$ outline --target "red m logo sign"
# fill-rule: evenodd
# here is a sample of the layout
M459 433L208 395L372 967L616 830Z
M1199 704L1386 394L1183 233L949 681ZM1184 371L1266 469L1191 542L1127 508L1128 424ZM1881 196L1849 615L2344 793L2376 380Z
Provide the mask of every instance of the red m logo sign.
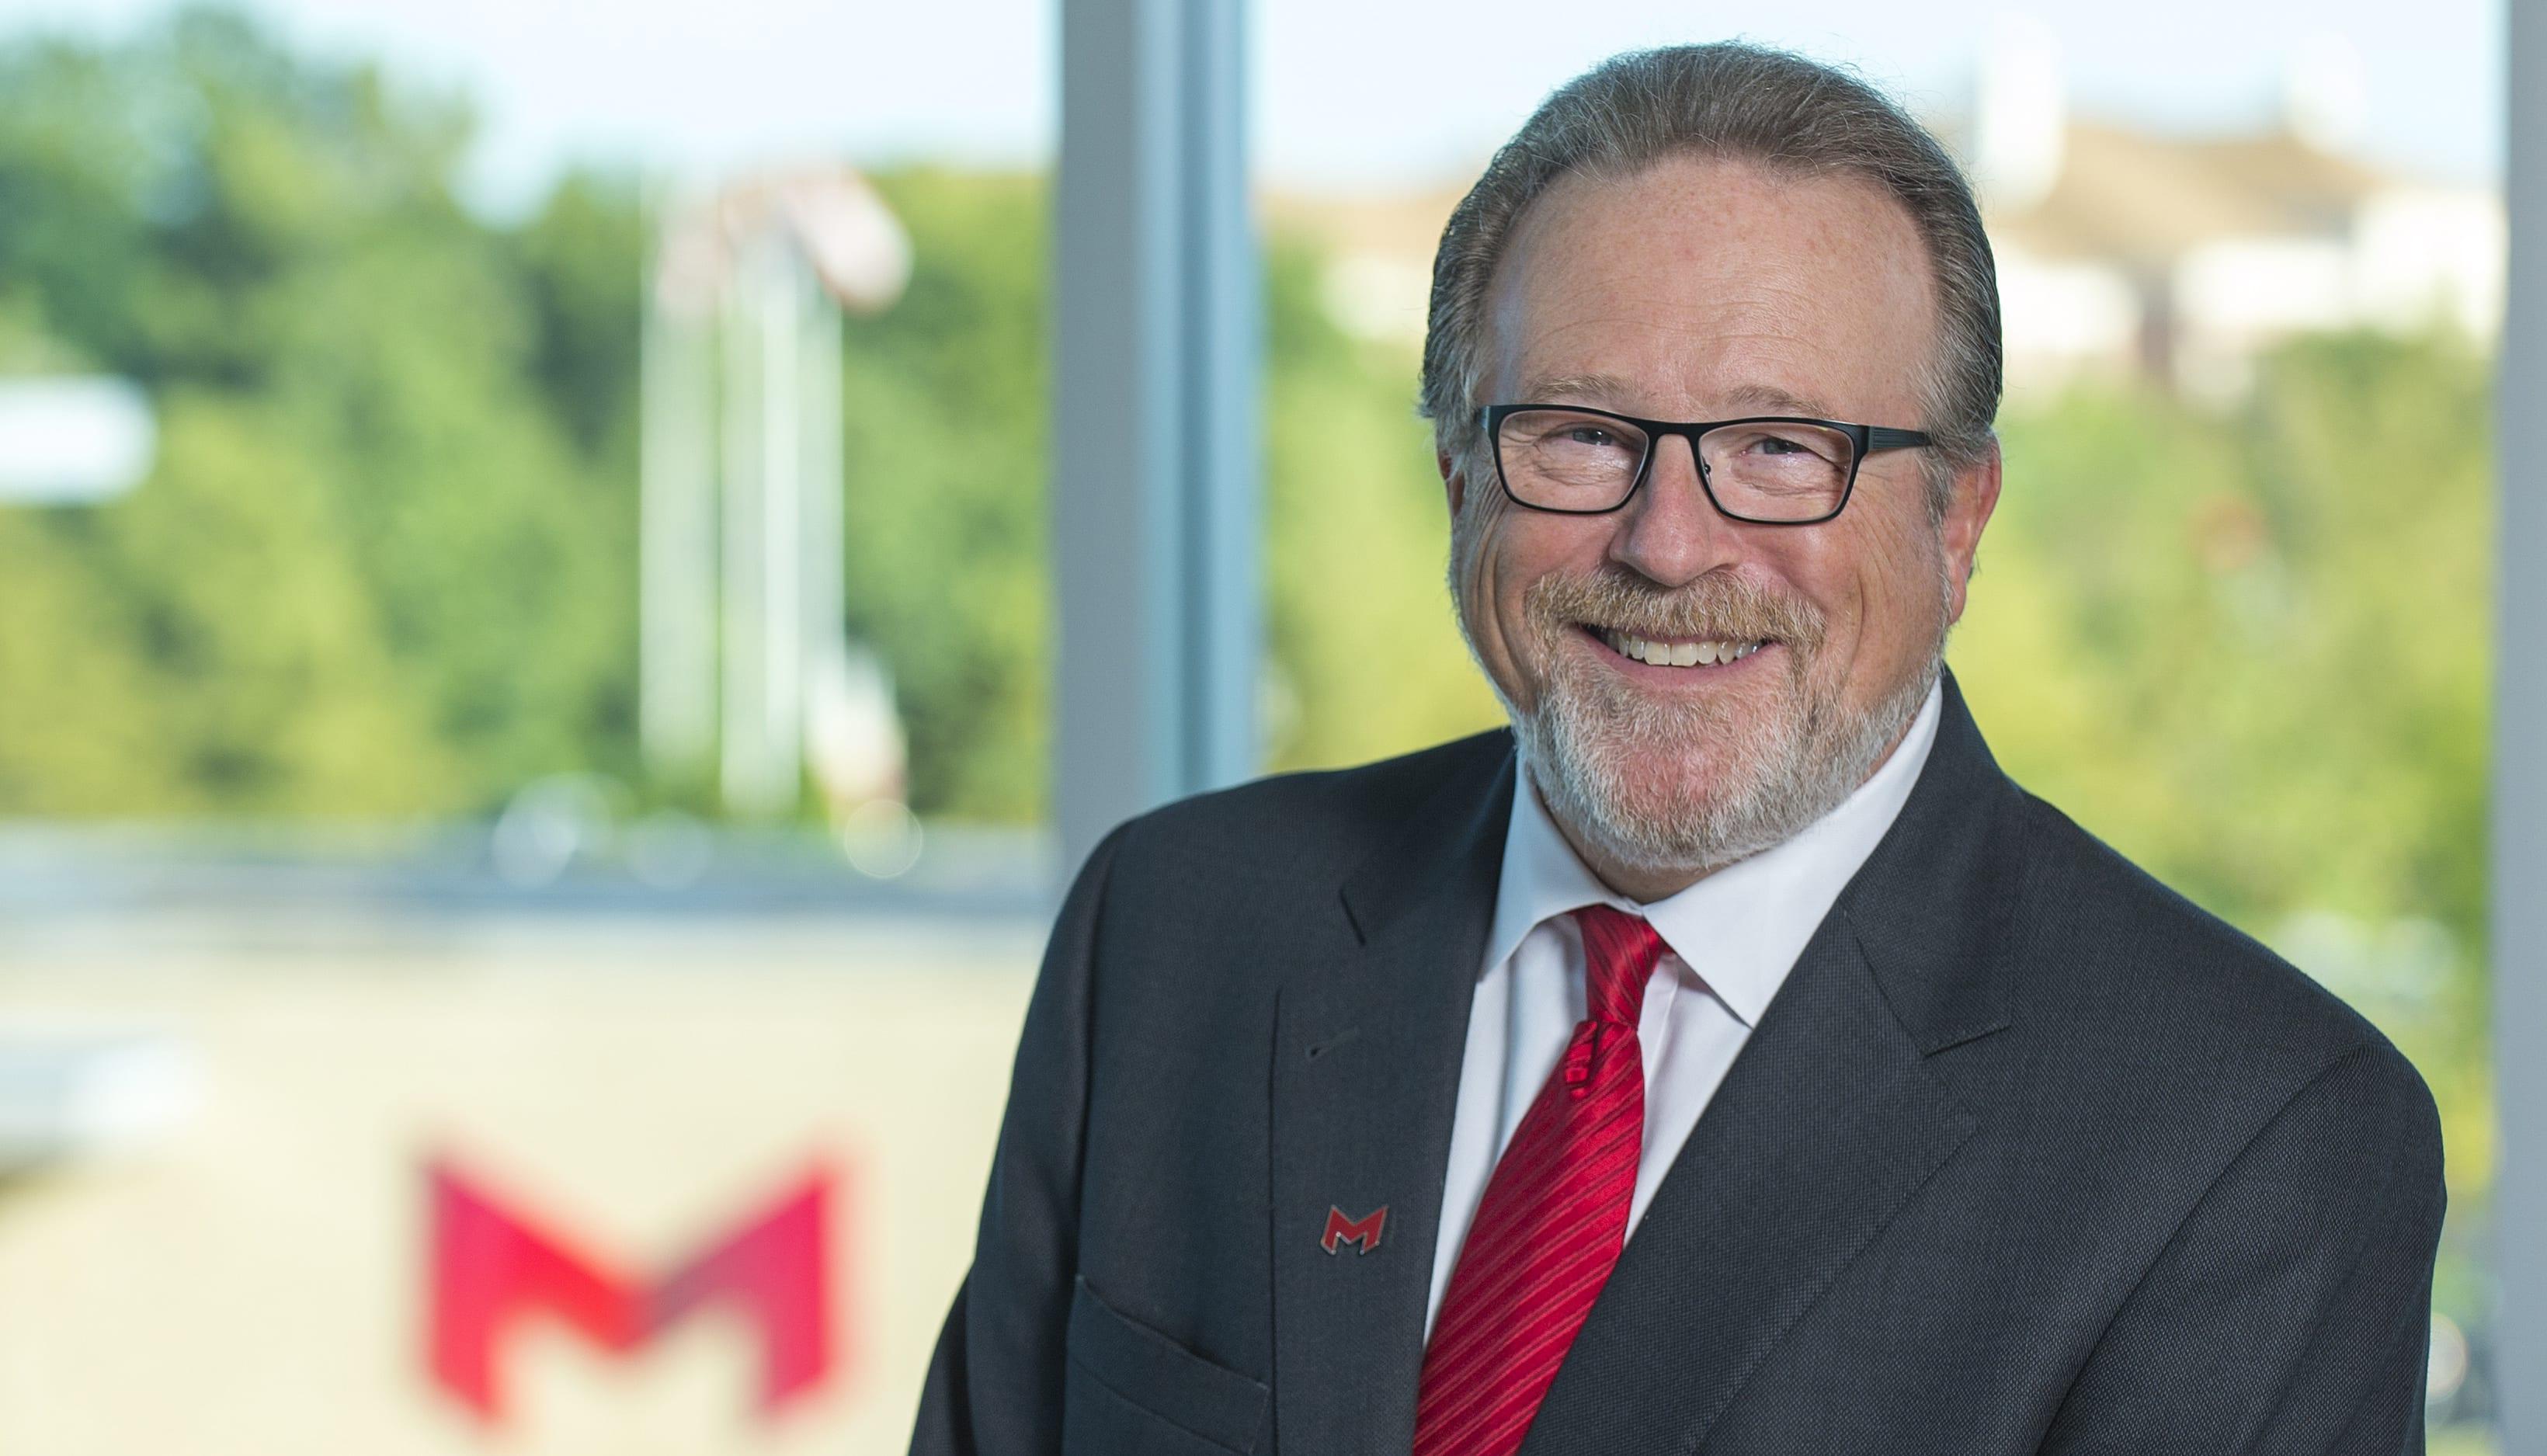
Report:
M502 1403L495 1367L506 1328L532 1311L546 1312L613 1354L633 1351L687 1313L719 1299L737 1305L758 1331L763 1352L759 1410L766 1415L818 1384L834 1359L828 1302L827 1207L834 1179L828 1170L815 1170L761 1214L659 1280L640 1284L505 1208L442 1159L428 1165L430 1193L429 1353L434 1379L489 1421L501 1416Z
M1340 1207L1331 1207L1322 1239L1322 1247L1331 1255L1338 1252L1341 1243L1349 1242L1357 1243L1359 1254L1367 1254L1379 1245L1388 1208L1384 1205L1361 1220L1349 1220Z

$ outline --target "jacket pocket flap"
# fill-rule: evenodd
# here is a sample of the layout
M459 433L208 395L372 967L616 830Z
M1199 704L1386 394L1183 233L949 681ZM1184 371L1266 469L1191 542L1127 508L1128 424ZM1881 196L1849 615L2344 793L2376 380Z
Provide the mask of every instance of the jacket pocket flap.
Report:
M1067 1338L1068 1354L1115 1394L1197 1436L1235 1452L1251 1453L1257 1444L1269 1397L1268 1386L1187 1350L1167 1336L1109 1307L1082 1277L1076 1281Z

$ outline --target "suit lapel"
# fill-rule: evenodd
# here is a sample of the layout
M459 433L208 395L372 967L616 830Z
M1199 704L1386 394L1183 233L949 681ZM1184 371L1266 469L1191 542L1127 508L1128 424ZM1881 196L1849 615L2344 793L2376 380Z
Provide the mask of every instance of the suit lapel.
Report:
M1304 968L1278 988L1271 1114L1276 1431L1281 1450L1321 1453L1402 1453L1411 1445L1427 1299L1468 1017L1498 878L1513 786L1510 739L1497 733L1461 749L1448 781L1344 888L1342 899L1359 947L1342 964ZM1386 1208L1374 1247L1324 1240L1332 1211L1359 1222Z
M1938 740L1901 814L1815 932L1658 1188L1542 1405L1523 1450L1526 1456L1698 1449L1718 1417L1798 1320L1979 1125L1926 1064L1928 1056L2008 1026L2000 930L2020 868L2007 859L2012 836L1995 831L2016 795L1990 758L1949 673Z

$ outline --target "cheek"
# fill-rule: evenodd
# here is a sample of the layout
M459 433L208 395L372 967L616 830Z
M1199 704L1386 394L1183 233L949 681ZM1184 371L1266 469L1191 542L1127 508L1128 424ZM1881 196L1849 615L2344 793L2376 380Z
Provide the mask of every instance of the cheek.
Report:
M1472 646L1498 680L1511 678L1511 661L1524 646L1525 625L1512 557L1509 524L1492 505L1472 501L1456 525L1451 550L1450 577L1457 610Z
M1816 675L1852 676L1867 657L1888 657L1897 642L1916 641L1926 612L1923 583L1934 575L1917 537L1905 536L1898 523L1870 514L1851 531L1800 538L1772 557L1774 567L1792 588L1806 599L1821 616L1824 632Z
M1480 542L1469 572L1468 587L1477 606L1494 618L1506 640L1518 643L1527 631L1523 604L1528 586L1546 570L1548 563L1534 521L1516 518L1499 509L1480 525Z
M1504 547L1491 514L1471 507L1455 524L1451 548L1451 583L1463 614L1476 623L1487 624L1498 609L1494 596L1495 584L1503 575L1498 558Z
M1857 588L1855 610L1862 618L1858 633L1870 650L1889 659L1927 648L1939 610L1938 585L1942 546L1921 512L1916 520L1891 520L1878 541L1869 541Z

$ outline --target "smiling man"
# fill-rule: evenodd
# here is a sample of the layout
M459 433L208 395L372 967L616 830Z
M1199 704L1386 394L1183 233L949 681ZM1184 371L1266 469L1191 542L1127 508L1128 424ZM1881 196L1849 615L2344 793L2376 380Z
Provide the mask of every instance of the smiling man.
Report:
M1930 136L1863 83L1785 54L1728 44L1623 55L1558 91L1502 150L1452 217L1438 255L1423 383L1451 516L1450 587L1465 634L1513 728L1350 772L1276 779L1134 819L1094 853L1065 907L1028 1015L971 1270L940 1337L913 1443L916 1453L1285 1453L2376 1452L2419 1451L2429 1277L2443 1205L2437 1121L2421 1079L2374 1029L2269 952L2168 892L1999 772L1941 659L1998 493L1999 324L1991 257L1967 184Z

